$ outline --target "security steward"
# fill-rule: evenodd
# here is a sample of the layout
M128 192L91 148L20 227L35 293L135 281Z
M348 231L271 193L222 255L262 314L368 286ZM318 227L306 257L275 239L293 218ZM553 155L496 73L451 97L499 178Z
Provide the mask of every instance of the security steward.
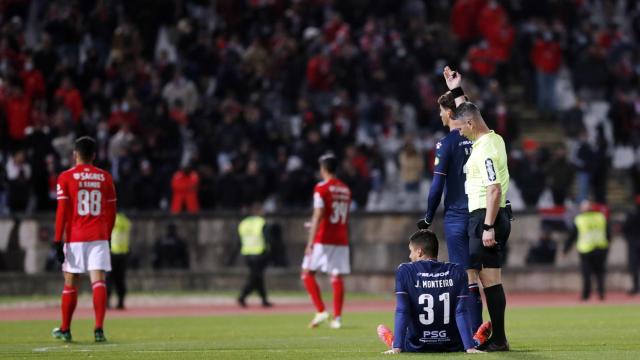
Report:
M592 205L587 199L581 203L580 208L581 213L575 217L573 225L564 247L564 251L565 255L569 252L574 243L577 241L576 247L580 257L580 263L583 285L581 298L583 301L589 299L591 292L591 274L595 275L598 295L600 300L604 300L605 296L605 289L606 261L608 251L610 230L605 215L598 211L592 209Z
M505 332L505 321L506 299L501 278L501 269L504 249L511 230L510 215L506 200L510 177L507 165L507 155L504 141L501 136L490 130L483 119L479 109L472 102L467 102L461 87L461 75L447 66L444 70L445 81L455 99L456 106L454 117L461 125L461 134L473 142L471 154L463 169L466 175L465 190L468 196L468 206L470 214L468 226L470 260L469 271L469 283L477 282L478 277L483 286L493 329L491 338L478 348L488 351L510 351Z
M264 230L266 222L262 214L262 210L261 205L257 204L252 207L252 215L245 217L240 223L238 227L238 232L241 243L241 254L244 258L249 269L249 274L246 283L237 300L240 306L246 307L246 297L256 289L261 298L263 307L270 307L273 305L267 300L267 296L264 279L264 274L268 261L267 250L267 246L264 234Z
M116 308L122 310L125 308L125 298L127 289L126 284L126 274L129 250L131 229L131 222L124 213L117 213L115 223L112 232L110 244L111 248L111 257L112 271L107 274L107 295L108 303L110 303L112 289L115 288L118 300Z

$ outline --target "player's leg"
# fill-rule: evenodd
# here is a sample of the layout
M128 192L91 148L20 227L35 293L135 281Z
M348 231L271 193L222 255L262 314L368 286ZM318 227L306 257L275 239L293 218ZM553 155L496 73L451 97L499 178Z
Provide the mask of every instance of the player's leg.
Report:
M350 273L350 264L349 260L350 256L348 246L334 246L332 250L328 253L332 255L328 256L328 271L332 274L331 281L333 292L334 318L330 325L331 328L338 329L342 327L342 318L341 318L344 301L344 282L343 277Z
M78 294L77 285L79 282L79 274L64 272L64 286L61 298L61 309L62 319L60 327L53 329L52 334L55 338L61 339L65 341L71 341L72 338L70 330L72 318L77 305Z
M79 283L80 274L86 272L86 260L83 254L84 250L84 243L64 243L65 262L62 265L64 280L64 286L61 298L61 311L62 319L60 327L52 329L52 334L55 338L70 342L72 338L70 330L72 318L77 305L78 293L77 286Z
M96 343L106 341L103 330L106 311L107 297L106 272L112 271L111 263L111 259L108 241L93 241L86 244L87 269L89 272L92 286L94 311L95 317L95 323L94 334Z
M333 290L333 298L334 318L331 324L331 328L340 328L342 324L341 323L341 316L344 300L344 284L342 275L336 274L331 277L331 282Z
M469 216L468 212L461 213L457 213L453 210L449 210L445 215L444 222L444 231L447 243L449 261L455 263L459 264L466 269L470 269L470 257L468 229ZM482 323L482 301L479 290L478 281L478 272L473 270L467 271L468 276L469 298L464 301L467 309L467 317L472 333L476 332Z
M328 316L325 305L322 299L321 292L315 277L316 271L324 267L326 271L326 256L324 256L324 247L320 244L315 244L310 254L305 255L302 265L301 279L316 309L317 313L310 325L313 328L323 321L327 320Z
M95 340L98 342L106 341L103 330L104 324L104 319L106 314L107 292L105 271L101 270L91 270L90 274L93 296L93 303L95 319L95 325L94 330Z

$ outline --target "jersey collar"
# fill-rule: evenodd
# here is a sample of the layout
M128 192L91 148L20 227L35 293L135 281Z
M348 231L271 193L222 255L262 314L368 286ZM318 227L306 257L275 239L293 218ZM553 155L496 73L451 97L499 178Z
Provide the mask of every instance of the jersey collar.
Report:
M491 129L488 133L484 134L478 138L474 141L472 147L474 147L474 148L485 141L486 140L488 140L490 136L488 135L492 135L496 133L492 130Z

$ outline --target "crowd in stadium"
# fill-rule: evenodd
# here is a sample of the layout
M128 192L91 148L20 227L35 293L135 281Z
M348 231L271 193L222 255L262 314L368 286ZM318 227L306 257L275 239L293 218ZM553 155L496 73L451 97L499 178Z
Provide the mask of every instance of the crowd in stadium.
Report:
M562 205L572 194L566 190L576 183L576 200L591 196L605 204L608 171L619 171L640 192L636 150L640 142L639 52L640 8L632 1L499 1L479 0L437 1L225 0L215 1L18 1L3 2L0 36L0 163L0 212L49 211L54 210L56 176L70 165L74 138L85 134L95 137L99 145L97 164L114 174L120 209L182 211L247 208L255 202L265 202L273 209L309 208L319 156L330 149L342 159L338 175L352 190L356 210L415 209L425 206L423 179L430 177L435 140L443 135L436 98L446 90L441 73L447 63L468 74L465 92L481 107L489 125L505 138L510 149L512 176L526 206L535 207L546 188L553 194L553 204ZM535 104L541 127L553 121L563 124L568 146L550 150L521 135L513 103Z

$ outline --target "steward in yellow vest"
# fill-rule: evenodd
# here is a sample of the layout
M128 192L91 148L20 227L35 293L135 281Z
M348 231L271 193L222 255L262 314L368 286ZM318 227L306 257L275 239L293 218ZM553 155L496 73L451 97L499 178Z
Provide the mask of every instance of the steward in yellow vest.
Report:
M604 300L605 290L606 261L609 243L609 227L605 215L598 211L593 210L590 201L583 201L581 205L581 213L575 217L573 226L564 248L564 254L568 253L574 243L576 243L576 247L580 257L580 264L583 283L582 296L582 300L586 300L590 297L591 289L591 274L595 275L597 289L600 300Z
M246 297L255 290L258 292L261 298L263 307L269 307L273 305L267 300L267 295L264 280L264 273L268 262L267 247L264 232L266 221L262 214L262 209L261 205L257 204L252 207L252 214L244 218L238 225L238 233L241 244L241 248L240 252L244 257L249 270L249 275L245 285L238 298L238 304L243 307L247 306L246 301Z
M124 305L126 293L126 276L128 257L130 242L130 238L132 223L124 213L118 212L116 218L112 232L110 244L111 246L111 257L112 271L107 274L107 297L109 305L112 291L115 288L118 300L116 309L124 309Z

